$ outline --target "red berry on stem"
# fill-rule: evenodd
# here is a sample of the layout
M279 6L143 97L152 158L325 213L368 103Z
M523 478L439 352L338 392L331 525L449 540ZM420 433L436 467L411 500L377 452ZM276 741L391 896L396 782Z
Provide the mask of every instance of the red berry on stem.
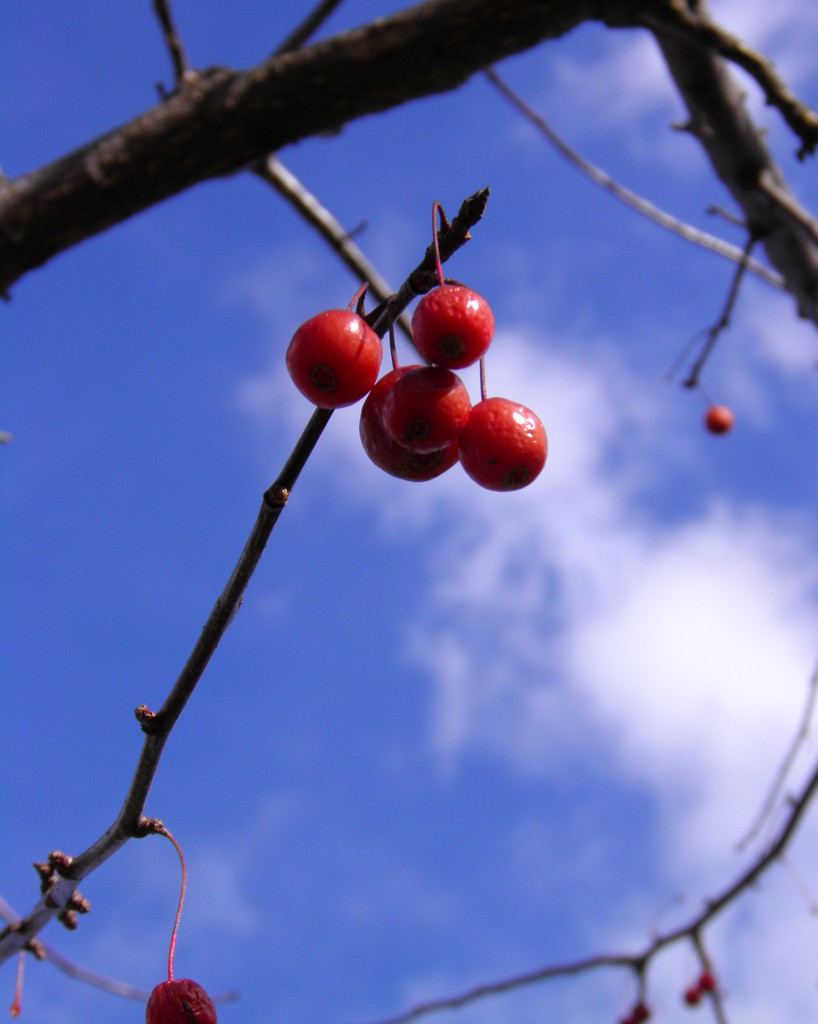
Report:
M180 844L158 819L142 819L151 832L165 836L172 844L179 858L182 874L180 894L169 946L168 963L168 981L160 983L152 990L146 1008L146 1024L216 1024L217 1020L215 1006L201 985L190 979L173 979L173 966L177 933L186 890L186 867Z
M217 1024L217 1014L214 1004L201 985L189 979L177 979L160 983L152 991L146 1007L146 1024Z
M412 320L412 335L414 344L421 355L434 364L452 369L459 369L475 363L487 350L494 334L494 319L488 303L480 295L461 285L448 285L444 284L423 296L415 310Z
M651 1018L650 1010L644 1002L638 1001L634 1006L631 1012L630 1021L634 1024L642 1024Z
M710 971L704 970L701 974L698 981L698 988L703 992L714 992L717 987L716 979Z
M728 407L721 405L713 405L707 411L705 417L705 425L707 430L711 433L717 435L725 434L732 429L734 422L734 414Z
M537 477L543 468L547 457L547 438L542 424L536 415L527 407L503 398L494 397L484 399L473 407L467 423L458 440L459 459L464 469L480 486L499 491L515 490L528 485Z
M411 366L392 370L377 381L362 405L359 428L363 447L370 459L380 468L394 476L413 481L425 481L440 475L457 462L457 446L455 442L429 453L413 451L393 439L386 431L383 421L383 405L396 380L410 371L421 367Z
M684 991L684 1002L689 1006L694 1006L699 1003L702 993L699 985L693 985Z
M360 316L349 310L334 309L320 313L303 323L293 335L286 353L286 365L292 379L301 393L318 407L332 409L353 404L365 396L376 381L382 357L382 346L379 338Z
M450 370L435 366L413 368L399 378L385 396L383 406L383 423L388 434L400 444L416 452L429 453L446 446L455 441L468 420L471 407L469 396L460 378Z

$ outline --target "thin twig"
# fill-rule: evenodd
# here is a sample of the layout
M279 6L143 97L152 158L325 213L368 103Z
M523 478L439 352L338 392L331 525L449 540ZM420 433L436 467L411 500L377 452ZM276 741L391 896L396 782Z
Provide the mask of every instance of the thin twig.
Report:
M797 155L801 159L815 151L818 140L818 115L798 99L777 73L772 62L760 54L739 38L729 33L706 17L691 10L686 0L664 0L664 2L650 5L650 12L642 16L642 22L647 28L676 34L716 53L742 68L753 78L763 91L768 104L778 109L785 121L803 143Z
M257 518L228 582L213 607L193 650L159 711L154 713L143 706L135 711L146 738L126 797L117 818L104 834L75 859L58 853L49 856L56 867L42 898L28 915L0 930L0 963L24 948L52 918L64 912L79 883L139 832L139 820L168 737L241 603L245 591L291 491L330 418L332 410L316 409L273 484L265 491ZM413 298L429 289L435 283L431 245L399 290L366 317L368 323L381 338L387 332L389 319L403 310ZM488 200L488 188L465 199L450 226L438 233L441 260L446 260L470 238L469 230L481 219Z
M150 994L148 991L118 980L105 977L87 969L71 961L44 942L38 941L39 950L53 965L71 977L105 991L125 998L146 1002ZM9 904L0 896L0 916L10 925L19 919Z
M737 843L736 850L740 853L754 840L767 820L781 792L799 751L809 735L818 694L818 664L809 680L807 697L798 729L779 767L772 784L762 804L755 821L745 836Z
M385 301L394 291L369 261L337 220L282 162L273 154L253 166L254 173L274 188L310 225L314 227L351 270L357 279L369 281L369 289L379 302ZM396 321L406 336L411 340L411 330L408 317L403 313Z
M526 103L493 69L487 69L484 73L489 82L546 138L569 163L608 193L648 219L685 240L737 263L741 262L743 254L740 248L678 219L614 180L604 171L589 161L566 143L543 118ZM783 290L785 286L783 277L757 261L749 260L747 269L773 287Z
M153 9L160 23L165 43L173 65L176 86L191 78L191 70L180 38L176 30L167 0L153 0Z
M734 306L737 299L742 278L746 270L750 252L757 239L751 234L745 247L742 258L735 270L723 311L716 323L708 330L707 337L697 358L694 363L688 376L682 383L683 387L692 388L697 387L702 370L714 347L721 333L728 327Z
M273 52L272 56L278 56L298 49L307 41L327 18L340 4L343 0L322 0L285 39Z
M632 956L600 955L569 963L558 964L504 978L496 981L480 984L454 995L418 1003L405 1012L379 1020L376 1024L405 1024L420 1017L439 1012L458 1009L470 1003L551 979L555 977L564 977L606 967L611 968L632 968L635 961Z

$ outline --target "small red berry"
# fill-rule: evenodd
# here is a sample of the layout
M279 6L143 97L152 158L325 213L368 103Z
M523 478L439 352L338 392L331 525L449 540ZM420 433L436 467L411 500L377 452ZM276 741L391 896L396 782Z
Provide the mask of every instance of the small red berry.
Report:
M484 399L473 407L467 423L458 440L459 459L466 473L480 485L489 489L502 491L519 489L531 483L543 469L547 455L547 438L542 424L536 415L526 407L503 398L492 397Z
M707 430L711 433L717 435L725 434L732 429L734 422L734 414L728 407L721 405L713 405L707 411L705 417L705 425Z
M710 971L704 970L701 974L698 981L698 988L703 992L712 992L716 991L717 985L716 979Z
M217 1024L217 1013L213 1003L202 986L189 979L177 979L160 983L152 991L146 1007L146 1024Z
M640 1001L633 1006L630 1018L632 1024L642 1024L651 1018L650 1010L644 1002Z
M444 284L423 296L415 310L412 320L412 337L418 352L432 363L452 369L459 369L475 363L487 350L494 334L494 319L488 303L478 294L463 286Z
M334 309L320 313L303 323L293 335L286 353L286 365L292 379L301 393L318 407L332 409L352 404L363 398L375 383L382 359L382 346L379 338L360 316L349 310Z
M394 476L413 481L424 481L439 476L457 462L457 446L455 442L429 453L420 453L407 448L396 441L386 432L383 422L383 404L395 381L409 370L421 368L410 366L392 370L378 380L362 404L359 428L361 440L365 451L375 465Z
M397 380L385 396L383 404L383 424L388 434L401 445L417 452L426 453L435 451L455 441L469 418L471 403L465 387L459 377L448 369L432 366L411 369Z
M686 989L684 993L684 1002L689 1006L695 1006L699 1003L702 993L701 989L698 984Z

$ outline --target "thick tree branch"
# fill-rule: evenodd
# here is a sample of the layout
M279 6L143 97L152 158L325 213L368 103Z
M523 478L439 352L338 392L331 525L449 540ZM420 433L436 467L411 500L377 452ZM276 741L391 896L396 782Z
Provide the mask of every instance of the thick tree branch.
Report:
M168 99L121 127L46 166L0 185L0 294L24 274L60 252L199 182L233 173L298 139L337 129L358 117L387 110L411 99L453 89L486 65L561 35L590 18L614 24L634 24L645 0L577 0L569 5L560 0L429 0L415 7L297 51L272 58L246 72L213 67L184 82Z
M796 299L799 315L818 324L818 242L811 229L814 222L792 194L746 108L743 93L720 57L674 32L656 29L655 35L670 71L690 115L688 128L704 148L713 167L743 211L748 230L763 243L769 262L783 276L788 290ZM699 3L699 11L706 18L705 4Z
M692 11L688 0L666 0L646 15L645 24L657 30L672 34L719 54L742 68L753 78L763 91L768 104L777 108L790 128L803 142L798 154L800 159L814 152L818 141L818 114L799 100L777 73L772 62L739 39L711 21L703 4L697 4L697 9Z

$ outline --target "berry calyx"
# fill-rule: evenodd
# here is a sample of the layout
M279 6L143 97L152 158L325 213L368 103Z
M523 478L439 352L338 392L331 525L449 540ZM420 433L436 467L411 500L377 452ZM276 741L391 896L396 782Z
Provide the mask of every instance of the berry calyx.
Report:
M473 406L467 423L458 438L458 453L461 464L468 475L484 488L500 491L516 490L531 484L544 467L547 455L547 437L541 421L531 410L522 405L503 398L493 397L484 399Z
M203 987L191 979L177 979L160 983L152 990L146 1008L146 1024L217 1024L217 1015L215 1006Z
M701 987L697 984L686 989L683 997L685 1003L689 1006L696 1006L700 1001L702 993Z
M454 442L470 417L471 403L465 387L459 377L448 369L432 366L411 369L397 379L385 395L383 402L383 422L386 432L398 443L416 452L431 453Z
M715 978L709 970L704 970L701 974L698 980L698 988L703 992L714 992L717 988L717 983Z
M705 425L707 430L714 435L721 435L729 432L732 428L734 424L734 414L728 407L721 405L714 405L707 409L705 416Z
M415 310L412 319L412 339L419 353L434 364L452 369L459 369L473 364L486 352L494 334L494 319L488 303L477 293L461 285L444 284L423 296Z
M376 381L382 357L381 340L362 318L350 310L333 309L320 313L303 323L293 335L286 352L286 365L293 382L303 395L320 408L333 409L353 404L365 396Z
M417 452L402 445L387 433L383 421L383 405L395 382L410 370L421 369L416 366L395 368L377 381L362 405L359 426L361 441L366 454L377 466L393 476L412 481L424 481L439 476L457 462L457 446L454 441L447 446L428 453Z

